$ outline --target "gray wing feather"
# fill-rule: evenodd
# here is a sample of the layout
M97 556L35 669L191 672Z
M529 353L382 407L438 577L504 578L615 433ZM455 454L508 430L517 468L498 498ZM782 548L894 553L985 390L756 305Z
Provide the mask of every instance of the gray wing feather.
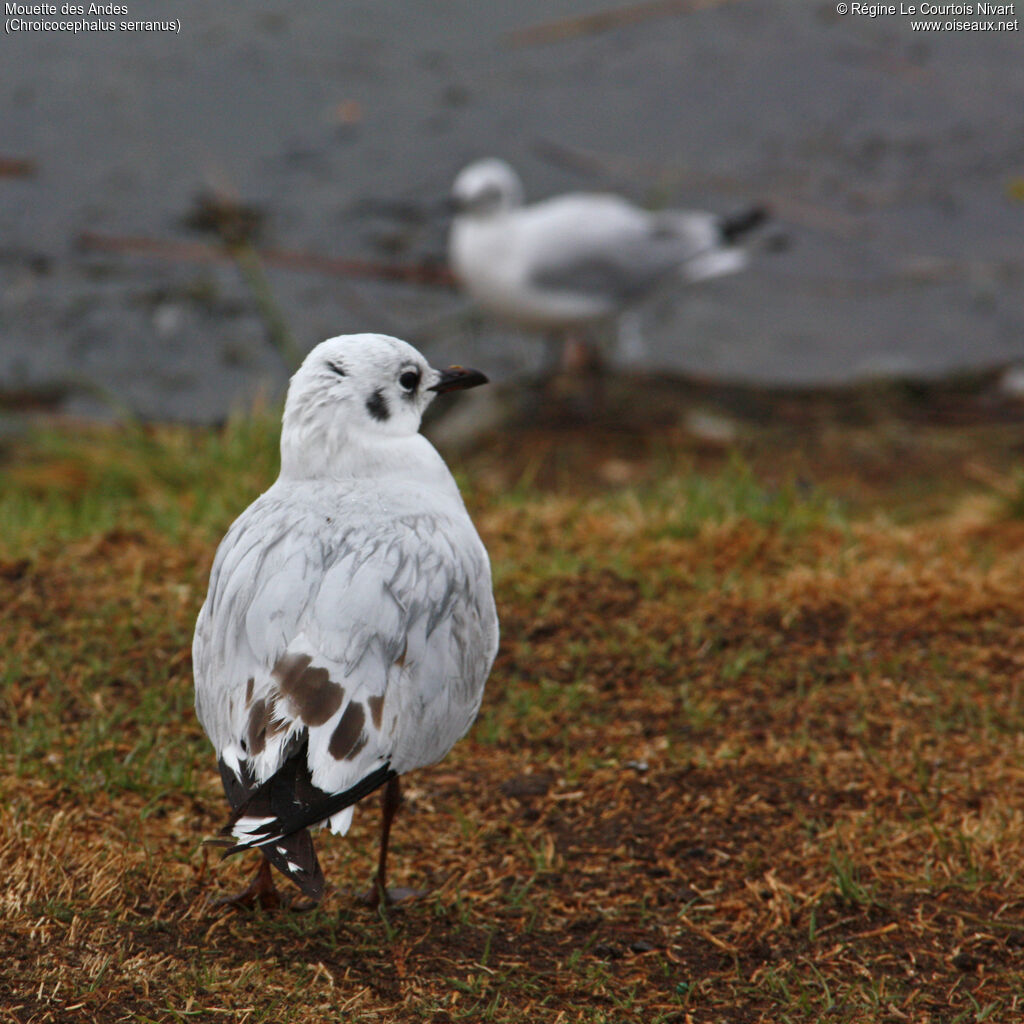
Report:
M463 509L455 508L450 515L422 515L338 531L338 521L365 523L367 516L334 517L334 525L316 508L274 501L269 493L252 505L228 532L215 559L209 595L197 625L194 652L198 714L219 752L234 745L245 732L247 683L249 699L275 701L285 731L275 745L268 741L262 761L252 761L261 780L276 770L287 735L304 726L275 691L274 668L285 654L306 656L344 691L344 701L327 722L308 725L310 767L316 785L328 791L342 790L386 759L400 772L439 759L473 722L497 645L497 626L486 553ZM360 703L364 724L359 755L340 762L327 754L334 731L351 704ZM382 714L367 714L368 699L381 700Z
M717 216L706 213L674 211L653 214L633 208L632 216L610 219L605 230L598 219L579 232L567 231L539 253L528 275L529 283L544 290L592 296L622 304L637 300L679 267L720 247L723 243Z

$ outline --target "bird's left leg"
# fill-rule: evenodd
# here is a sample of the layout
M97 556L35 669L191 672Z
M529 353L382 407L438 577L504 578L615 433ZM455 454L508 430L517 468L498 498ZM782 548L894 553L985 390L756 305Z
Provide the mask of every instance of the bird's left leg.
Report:
M281 906L282 899L275 885L269 860L261 856L259 869L249 885L235 896L223 897L213 902L215 906L228 906L253 909L258 907L264 910L276 909Z
M420 891L402 887L388 889L386 882L388 849L392 822L402 802L400 779L396 776L389 781L382 791L381 802L381 833L377 872L371 890L363 896L364 901L371 906L391 905L423 895Z

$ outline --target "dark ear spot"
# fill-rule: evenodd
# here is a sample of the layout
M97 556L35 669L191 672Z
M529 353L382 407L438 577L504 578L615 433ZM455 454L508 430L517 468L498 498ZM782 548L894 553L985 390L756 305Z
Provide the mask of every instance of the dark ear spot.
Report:
M390 416L390 411L386 400L382 391L377 388L366 402L366 408L370 415L376 420L382 422L387 421Z

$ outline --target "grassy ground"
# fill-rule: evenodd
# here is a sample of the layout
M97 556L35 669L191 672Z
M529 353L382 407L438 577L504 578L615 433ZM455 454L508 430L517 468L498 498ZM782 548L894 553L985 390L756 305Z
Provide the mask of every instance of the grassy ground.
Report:
M1020 691L1024 680L1024 523L1014 515L1017 428L884 424L744 433L726 449L674 431L517 431L457 460L471 509L492 554L504 639L478 724L442 764L412 776L392 847L393 881L430 890L424 899L379 915L355 902L375 858L376 807L359 812L349 839L323 838L320 857L334 889L313 913L247 914L211 906L211 899L241 885L252 864L200 845L223 821L225 807L211 753L191 710L190 636L215 544L233 516L275 475L275 419L259 414L219 432L51 429L9 446L0 461L0 591L5 637L0 659L0 1020L13 1022L146 1020L526 1022L1004 1022L1024 1019L1024 748Z

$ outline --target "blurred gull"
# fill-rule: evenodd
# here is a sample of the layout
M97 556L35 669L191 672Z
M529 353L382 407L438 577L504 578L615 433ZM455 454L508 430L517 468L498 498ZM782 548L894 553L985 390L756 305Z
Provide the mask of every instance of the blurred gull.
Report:
M646 211L613 194L569 193L525 206L521 180L504 160L487 158L472 163L459 173L451 190L455 214L449 238L449 262L458 281L481 311L528 329L557 336L617 318L672 279L688 283L739 271L748 264L748 252L735 243L767 218L764 210L757 206L725 218L701 211ZM620 357L641 359L644 350L636 322L627 318L620 339Z
M488 558L445 462L418 430L422 414L436 394L485 383L482 373L461 368L434 370L416 349L392 337L366 334L332 338L312 350L292 379L283 416L280 477L234 523L216 551L208 595L197 620L193 649L197 715L217 751L220 773L233 813L224 831L230 853L257 847L265 858L250 888L229 902L277 902L270 864L291 879L315 903L324 893L324 879L308 829L325 824L344 835L357 801L383 786L380 858L372 900L387 899L386 860L391 821L400 803L400 775L440 760L474 721L497 646L498 630Z

